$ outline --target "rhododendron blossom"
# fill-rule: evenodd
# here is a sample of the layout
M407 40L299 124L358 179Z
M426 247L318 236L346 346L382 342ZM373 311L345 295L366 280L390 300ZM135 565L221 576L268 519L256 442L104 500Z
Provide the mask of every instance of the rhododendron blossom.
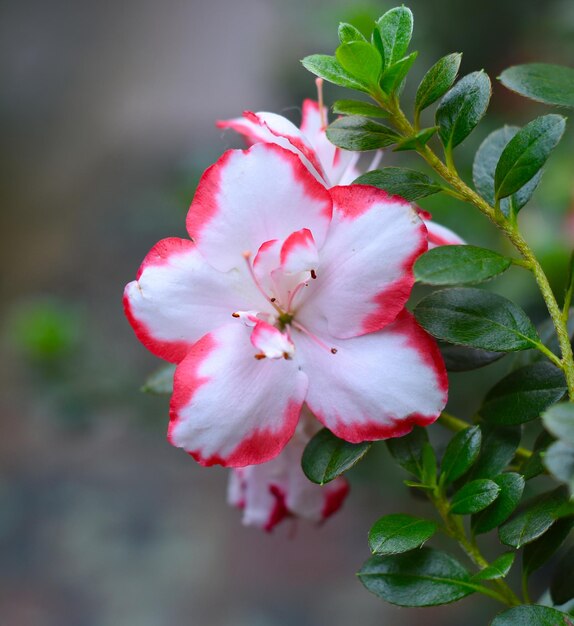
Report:
M290 518L300 518L319 523L325 520L340 508L348 493L349 485L345 478L339 477L324 486L313 484L305 476L301 468L301 458L305 446L317 428L317 423L307 414L302 414L299 424L293 437L277 457L265 463L231 470L228 488L228 503L241 509L243 513L242 519L245 525L252 525L270 532L278 523Z
M205 465L219 464L238 467L265 462L277 456L294 434L303 404L334 434L352 443L406 435L416 424L428 425L438 417L447 399L447 378L438 347L404 308L414 282L412 267L416 258L428 248L426 227L410 204L373 187L356 185L326 188L293 152L272 143L258 143L246 151L230 150L203 174L186 220L191 240L172 238L160 241L146 257L135 280L125 288L125 310L139 338L154 354L177 364L170 410L169 440Z
M361 153L343 150L333 145L327 138L326 132L327 122L327 108L317 101L307 99L303 101L302 114L302 121L300 129L285 117L271 112L244 112L243 117L220 121L216 124L221 128L231 128L243 136L249 145L260 142L277 144L297 154L312 174L327 187L351 184L361 173L357 166ZM464 244L464 240L451 230L433 221L430 213L421 210L420 214L427 227L429 247ZM377 165L382 154L379 150L367 169L373 170Z

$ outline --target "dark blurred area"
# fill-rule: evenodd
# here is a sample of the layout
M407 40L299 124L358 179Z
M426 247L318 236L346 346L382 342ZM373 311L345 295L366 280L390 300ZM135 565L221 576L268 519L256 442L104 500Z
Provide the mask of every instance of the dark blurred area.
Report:
M352 476L353 491L343 510L322 528L286 524L270 536L241 526L239 513L225 505L226 470L201 468L165 441L168 399L141 394L142 381L160 364L138 343L123 315L120 295L149 248L163 236L185 236L184 217L199 176L226 148L240 145L235 138L215 128L214 120L235 117L245 109L281 112L297 122L303 97L314 97L314 81L298 62L304 55L335 50L337 22L349 20L369 34L369 22L394 4L375 2L247 0L186 0L101 2L24 0L0 3L0 128L3 146L1 168L1 280L0 565L0 624L10 626L284 626L411 625L423 618L422 610L391 608L364 590L353 574L369 554L365 534L382 513L428 510L424 503L411 499L382 444ZM405 93L413 93L418 78L444 53L463 51L463 73L484 67L495 83L490 115L458 151L459 170L469 180L473 153L489 131L505 123L521 124L545 110L504 90L494 79L505 66L535 60L574 65L574 4L569 0L484 0L479 3L412 0L416 26L413 47L421 51ZM531 204L520 214L524 231L542 260L558 293L563 288L565 262L574 236L567 228L569 211L574 213L574 131L570 127ZM491 227L468 207L440 196L420 203L471 243L508 250ZM487 388L513 365L509 358L477 373L453 375L451 411L470 417ZM424 612L428 625L484 625L497 607L488 600L470 598L457 605ZM490 287L520 302L538 322L544 321L544 308L529 278L516 269ZM409 156L388 154L384 163L414 165ZM327 103L344 92L326 85ZM444 438L436 426L430 435L440 443Z

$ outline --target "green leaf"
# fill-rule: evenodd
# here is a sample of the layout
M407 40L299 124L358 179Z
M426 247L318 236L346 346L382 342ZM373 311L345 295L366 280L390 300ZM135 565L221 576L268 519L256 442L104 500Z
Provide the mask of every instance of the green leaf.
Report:
M460 563L448 554L429 548L424 547L418 550L399 555L387 556L375 556L367 560L358 574L360 580L367 589L388 602L401 606L415 607L432 606L454 602L474 592L478 586L471 583L469 574Z
M512 372L496 384L487 394L479 413L486 421L501 425L511 425L524 423L536 418L546 409L561 399L566 392L567 388L563 372L547 361L541 361L521 368Z
M407 75L419 53L415 51L406 57L388 67L383 73L380 80L380 85L383 91L388 94L395 93L400 88L403 81Z
M415 150L420 147L426 145L428 142L437 131L439 127L432 127L423 129L411 137L405 139L397 144L393 151L398 151Z
M415 101L415 111L421 111L435 102L449 90L455 81L460 65L462 55L459 53L452 53L442 58L434 65L430 68L423 78L417 90Z
M523 466L522 468L523 474L526 480L529 480L545 472L544 466L542 462L542 456L547 448L555 439L545 431L542 431L536 438L533 448L533 454Z
M523 554L523 568L524 574L528 577L548 561L564 542L574 524L574 518L565 518L556 521L554 525L543 535L537 540L532 542L525 546Z
M418 478L422 476L423 467L422 462L422 453L424 444L428 442L428 435L426 429L420 427L416 427L407 435L402 437L389 439L385 441L390 453L399 465Z
M387 167L380 170L374 170L360 176L352 182L355 184L371 185L384 190L391 195L398 195L411 202L436 193L441 191L441 187L424 174L415 170L411 170L406 168L392 167Z
M552 114L537 118L522 128L508 143L504 149L496 166L494 182L495 192L495 200L507 197L519 190L536 175L560 140L565 129L565 118L559 115Z
M536 346L538 338L535 328L522 309L507 299L499 295L474 288L453 288L434 292L419 302L414 311L418 323L434 337L450 342L480 349L506 352L529 349Z
M438 525L434 522L404 514L393 514L382 517L374 524L369 533L369 545L372 552L379 555L386 555L403 553L420 547L435 534Z
M568 615L552 608L540 605L520 605L512 608L496 616L494 620L491 622L491 626L574 626L574 622L572 622Z
M564 555L557 565L551 585L550 591L553 602L558 605L563 604L567 602L574 597L574 547L571 547Z
M369 93L369 87L355 78L343 68L334 56L316 54L308 56L301 60L304 67L312 73L334 84L352 89Z
M500 488L495 482L488 479L478 479L467 483L453 495L451 502L451 513L459 515L464 515L478 513L493 503L497 498L500 492Z
M422 449L422 467L421 482L427 486L436 486L437 466L437 462L436 455L432 446L429 442L424 442Z
M337 59L342 67L350 74L361 82L370 85L377 85L382 69L382 60L377 50L369 43L365 41L354 41L349 43L344 43L337 48L335 54Z
M360 115L366 117L374 117L383 118L388 117L388 113L381 108L375 105L366 102L347 99L349 100L339 100L334 103L332 107L334 113L346 115Z
M148 377L141 389L144 392L157 395L170 395L173 391L173 382L176 366L173 364L168 364L155 371L152 375Z
M554 513L567 499L566 489L561 487L553 491L543 494L527 502L521 511L499 528L499 537L502 543L517 549L539 538L552 526L555 521Z
M488 280L504 272L512 264L512 260L493 251L486 249L469 245L452 245L448 246L440 246L430 250L418 258L414 267L415 279L426 284L435 285L474 284Z
M571 492L574 492L574 446L564 442L559 441L552 444L547 450L543 457L543 464L556 479L567 484Z
M487 111L491 93L491 86L489 78L484 71L470 73L464 77L445 95L436 111L436 122L440 129L439 134L444 145L448 149L456 147L469 135Z
M354 151L364 151L373 150L385 147L397 142L400 138L391 129L377 122L361 116L350 116L335 120L326 130L327 137L332 143L341 148Z
M324 428L317 433L309 442L305 448L302 459L302 470L310 481L322 485L331 481L358 463L365 455L371 447L371 442L366 442L355 444L349 443L336 437L328 429Z
M356 41L367 42L366 38L363 35L356 27L348 23L340 22L338 29L338 34L341 45L342 44L348 43Z
M482 437L480 427L476 425L459 432L451 439L446 449L442 460L441 469L441 480L442 484L448 485L466 473L478 457L480 450Z
M488 135L479 148L475 156L473 167L473 181L478 192L489 204L494 205L495 199L494 181L496 166L505 147L520 129L512 126L505 126ZM515 193L509 197L501 200L500 207L503 214L508 217L512 214L517 214L522 207L529 201L540 181L542 174L541 170L528 182Z
M390 10L377 20L376 27L378 29L383 50L384 66L386 68L394 64L401 59L406 53L412 36L413 24L413 16L411 11L406 7L402 6Z
M486 366L502 358L506 354L499 352L480 350L438 341L439 347L447 370L451 372L458 372L469 371Z
M506 469L513 458L521 440L521 431L520 427L499 427L484 423L481 427L483 438L480 454L471 471L471 478L491 478L499 475L502 471Z
M545 428L557 438L574 445L574 403L564 402L553 406L543 413L542 417Z
M503 71L499 79L505 87L525 97L547 104L574 108L574 69L560 65L535 63L513 66Z
M490 506L472 518L472 529L475 534L480 534L488 532L503 523L509 517L519 504L524 488L525 483L524 479L521 475L514 473L504 473L492 479L500 487L500 492L496 501Z
M506 552L499 557L488 566L476 574L472 578L473 581L488 580L494 580L506 577L512 566L513 565L516 553L514 552Z

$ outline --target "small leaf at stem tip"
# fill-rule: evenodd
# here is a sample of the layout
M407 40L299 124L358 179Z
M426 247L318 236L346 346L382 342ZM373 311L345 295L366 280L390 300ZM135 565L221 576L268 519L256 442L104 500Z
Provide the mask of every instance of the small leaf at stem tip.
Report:
M434 65L430 68L423 78L416 93L415 106L416 112L421 111L435 102L447 92L452 87L457 75L462 57L461 53L452 53L442 58Z
M398 151L415 150L420 147L425 145L432 137L438 131L438 127L432 127L423 129L414 135L400 142L392 151Z
M355 184L370 185L382 189L391 195L396 195L401 197L410 202L432 195L441 191L441 187L424 174L415 170L411 170L406 168L392 167L386 167L380 170L374 170L360 176L352 182Z
M472 577L472 581L487 580L493 580L506 577L514 562L516 554L515 552L506 552L499 557L489 565Z
M371 442L352 444L342 440L333 435L328 429L324 428L317 433L308 443L304 451L301 463L303 471L309 480L317 484L324 484L331 481L354 466L364 457L371 447Z
M359 115L365 117L371 117L384 118L388 117L388 113L378 106L366 102L348 99L349 100L339 100L334 103L332 107L334 113L345 115Z
M369 43L365 41L351 41L353 42L341 44L336 50L335 55L340 64L348 73L361 82L371 85L377 85L382 69L382 60L377 50Z
M510 67L503 71L499 79L505 87L525 97L547 104L574 108L574 68L558 65L539 63L534 63Z
M574 626L574 623L567 614L550 607L539 605L520 605L512 608L501 613L491 622L491 626Z
M444 96L436 112L436 122L440 129L439 134L445 148L449 149L458 146L475 128L486 112L491 97L491 86L489 77L482 71L466 75Z
M393 130L377 122L361 116L350 116L335 120L326 130L327 138L336 146L347 150L356 151L364 151L373 150L386 147L396 142L400 139Z
M434 606L454 602L476 591L480 586L471 582L469 573L459 562L449 555L438 550L424 547L417 550L398 555L374 556L367 560L358 574L359 579L368 590L388 602L400 606L413 607Z
M434 535L437 529L437 523L405 514L391 514L381 518L374 524L369 533L369 545L373 554L385 555L403 553L418 548Z
M378 19L376 23L376 29L379 31L381 44L383 49L384 68L387 68L395 63L404 57L407 51L412 36L413 26L413 13L406 7L402 6L391 9Z
M440 246L430 250L418 258L414 267L415 277L418 281L432 285L474 284L486 281L502 273L511 266L513 260L490 250L469 245L453 245L451 246Z
M494 481L487 479L477 479L466 484L453 495L451 502L451 513L459 515L464 515L473 514L483 510L494 502L500 493L500 488Z
M173 382L176 366L172 364L169 364L161 367L148 377L141 389L142 392L158 395L170 395L173 391Z
M480 415L488 422L500 425L514 425L528 422L540 416L543 411L558 401L565 395L567 388L563 372L547 361L540 361L513 371L499 382L487 393L482 406L479 410Z
M387 68L383 73L380 80L380 88L387 94L393 94L401 88L402 84L418 55L416 51Z
M334 84L367 93L369 93L369 87L355 78L343 68L334 56L316 54L304 58L301 62L306 69L317 76Z
M447 485L458 479L468 471L478 457L480 451L482 435L480 427L475 425L458 432L450 441L446 449L442 460L441 469L441 483Z
M556 437L574 446L574 403L568 402L564 402L553 406L544 412L542 417L545 428Z
M352 24L341 22L338 28L338 33L339 39L341 44L348 43L355 41L360 41L367 42L367 41L361 32L354 26Z
M495 192L494 185L495 171L502 152L508 143L520 129L513 126L505 126L487 135L475 155L473 166L473 179L476 190L489 204L494 205L495 201ZM538 185L543 171L539 171L533 178L511 196L500 201L500 209L505 216L515 215L525 206L532 196Z
M438 339L479 349L506 352L529 349L537 347L538 341L536 330L523 310L509 300L497 294L474 288L452 288L435 292L424 298L419 302L414 311L417 321L425 330Z
M492 504L474 516L471 521L471 525L474 533L479 534L489 532L507 520L519 504L525 485L525 481L523 477L516 473L504 473L492 479L501 488L498 497Z
M554 113L537 118L522 128L508 143L504 149L496 166L494 182L495 192L495 202L518 191L536 175L560 140L565 130L565 118Z

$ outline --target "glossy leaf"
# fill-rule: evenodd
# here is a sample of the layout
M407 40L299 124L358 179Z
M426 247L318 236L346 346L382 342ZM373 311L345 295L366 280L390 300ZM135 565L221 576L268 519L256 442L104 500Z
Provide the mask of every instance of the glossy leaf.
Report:
M423 78L417 90L415 101L415 107L416 111L421 111L435 102L449 90L455 81L460 65L462 55L459 53L452 53L442 58L434 65L430 68Z
M565 518L556 521L552 527L536 541L532 542L525 546L523 554L523 570L526 576L529 576L547 562L565 541L574 523L574 518Z
M426 429L419 427L415 427L409 434L403 437L389 439L385 441L390 453L400 466L419 478L422 476L423 469L422 458L423 448L424 444L428 442L428 435Z
M361 32L354 26L352 24L341 22L338 28L338 33L339 39L341 44L349 43L355 41L360 41L365 42L367 41Z
M469 573L459 562L449 555L434 549L424 548L399 555L370 557L358 573L359 579L368 590L390 603L402 606L413 607L432 606L454 602L474 592L478 586L470 581Z
M472 578L473 581L486 580L494 580L506 577L514 562L516 553L514 552L508 552L503 554L494 561L488 566L476 574Z
M436 193L440 191L441 187L424 174L415 170L411 170L406 168L392 167L386 167L380 170L374 170L360 176L352 182L355 184L361 184L374 186L384 190L391 195L398 195L411 202Z
M574 547L571 547L564 555L557 565L551 585L550 591L553 602L558 605L564 604L574 597Z
M446 449L442 460L441 469L441 483L447 485L459 478L467 472L478 457L481 446L481 431L479 426L475 425L459 432L451 439Z
M536 439L533 448L533 454L523 466L522 468L523 474L526 480L529 480L545 472L545 468L542 462L542 457L548 447L553 441L553 437L545 431L542 431Z
M574 403L564 402L553 406L543 413L542 417L545 428L557 438L574 446Z
M495 482L488 479L478 479L467 483L453 495L451 502L451 512L458 515L475 514L492 504L497 498L500 492L500 488Z
M361 116L350 116L335 120L326 130L327 137L332 143L341 148L353 151L365 151L377 149L385 147L397 142L399 138L393 130L377 122Z
M453 148L460 144L474 129L486 112L489 103L491 92L491 86L489 78L484 71L472 73L464 77L445 95L436 111L436 122L439 127L439 134L443 143L446 148Z
M379 33L383 52L384 63L384 67L387 68L403 58L407 51L412 36L413 24L413 16L411 11L406 7L402 6L390 10L377 20L376 27Z
M492 480L499 486L500 490L499 496L493 504L476 515L472 519L472 529L475 534L481 534L492 530L507 520L519 504L524 489L525 481L521 475L514 473L503 473Z
M490 279L504 272L512 263L511 259L490 250L469 245L450 245L448 246L440 246L430 250L418 258L414 267L415 277L418 281L432 285L476 284Z
M332 107L334 113L346 115L358 115L366 117L374 117L383 118L388 117L388 113L378 106L366 102L348 99L346 100L339 100L334 103Z
M507 144L519 131L519 127L505 126L489 134L476 153L473 165L473 181L478 192L489 204L494 205L495 201L494 179L496 167L503 151ZM500 208L503 214L508 217L512 214L517 214L522 207L529 201L540 181L542 175L541 171L536 174L522 187L518 191L507 198L501 199Z
M355 78L345 70L334 56L316 54L305 57L301 62L306 69L317 76L337 85L369 93L369 87Z
M541 361L514 371L504 378L489 391L479 412L484 419L491 423L502 425L511 425L524 423L536 418L546 409L561 399L567 391L566 383L563 372L547 361Z
M571 492L574 492L574 446L561 441L558 441L550 445L543 457L543 464L554 477L558 480L565 483L569 488Z
M574 68L551 64L535 63L514 66L504 70L499 78L503 85L509 89L525 97L547 104L574 108Z
M431 486L436 486L437 468L437 462L436 455L432 446L429 442L424 442L422 449L422 454L421 458L422 462L422 468L421 481L424 485Z
M531 348L535 346L538 339L536 331L530 320L522 310L509 300L499 295L475 288L454 288L439 291L431 294L419 302L414 311L417 320L422 327L435 337L449 342L480 349L506 352Z
M374 524L369 533L369 545L372 552L379 555L399 554L420 547L436 532L438 526L435 522L403 514L393 514L382 517Z
M552 526L555 521L554 513L567 499L567 491L562 487L550 492L546 493L527 502L521 511L499 528L499 537L502 543L517 549L539 538Z
M388 94L391 94L397 91L406 77L419 53L415 51L406 57L388 67L384 72L380 80L380 85L383 91Z
M451 372L465 372L484 367L496 361L505 356L505 353L491 351L479 350L458 345L451 344L439 341L438 344L447 370Z
M302 468L308 479L317 484L324 484L331 481L358 463L370 449L371 443L367 442L352 444L342 440L333 435L328 429L324 428L317 433L309 442L304 451L302 459Z
M397 144L393 151L398 151L415 150L420 147L426 145L426 144L438 130L438 127L429 127L421 130L413 136L403 140Z
M568 615L550 607L539 605L520 605L512 608L496 616L494 620L491 622L491 626L574 626L574 623Z
M157 395L170 395L173 391L173 382L176 366L173 364L168 364L160 368L148 377L141 389L144 392Z
M377 84L382 70L382 60L377 50L369 43L365 41L354 41L342 44L335 50L336 58L340 64L348 73L361 82L371 85Z
M552 114L537 118L522 128L508 143L502 152L495 171L494 185L495 191L495 200L507 197L519 190L536 175L560 140L565 130L565 118L559 115Z
M480 455L471 470L470 475L471 479L482 478L491 478L497 476L508 467L513 458L521 440L521 431L520 427L500 427L487 424L481 425L482 437L482 443Z

